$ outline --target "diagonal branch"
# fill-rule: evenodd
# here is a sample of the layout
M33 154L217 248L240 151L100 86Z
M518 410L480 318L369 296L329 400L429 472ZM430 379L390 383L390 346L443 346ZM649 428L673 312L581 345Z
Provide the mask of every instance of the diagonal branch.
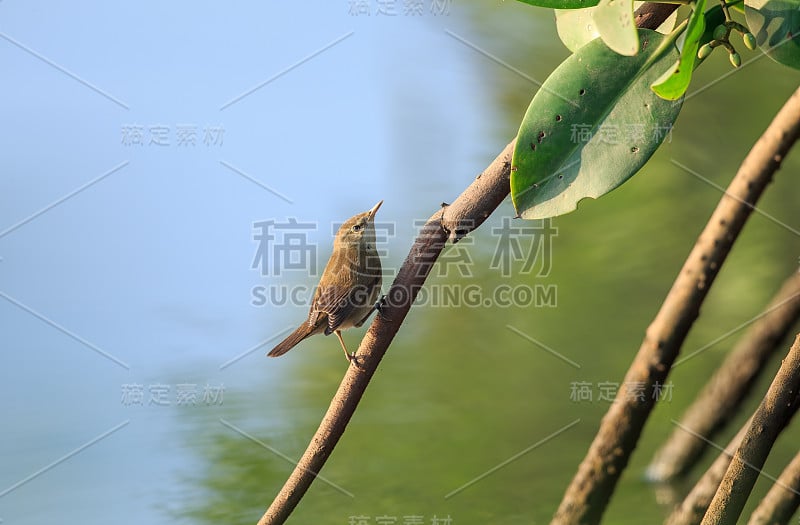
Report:
M721 430L743 401L763 371L768 359L780 348L779 344L789 332L790 328L800 317L800 272L794 270L761 314L755 318L744 336L730 352L681 419L681 426L690 428L696 433L711 439ZM680 428L676 428L656 454L647 470L647 476L650 480L662 482L671 480L684 474L695 464L700 456L707 448L706 443ZM673 367L690 358L684 357L673 365Z
M793 345L784 359L780 368L760 405L754 414L749 427L726 472L702 521L702 525L731 524L737 523L748 497L775 441L795 412L800 400L800 335L799 333Z
M502 201L509 192L510 163L515 141L512 141L481 175L451 204L436 212L424 225L387 294L386 304L371 325L361 342L357 354L358 365L349 367L318 429L290 477L260 521L259 525L283 523L299 502L323 466L344 431L381 359L401 325L432 267L448 240L456 241L480 225Z
M798 453L786 467L752 514L749 519L748 525L766 525L776 523L788 523L800 504L800 453Z
M700 478L682 501L672 511L663 524L667 525L696 525L702 520L727 469L735 452L739 446L750 425L751 417L740 429L725 448L719 454L712 464ZM681 430L697 439L694 434Z
M387 295L387 305L372 323L357 351L358 365L349 367L318 429L296 467L266 512L259 521L259 525L278 524L286 520L302 498L325 463L342 435L379 363L404 320L414 300L447 241L456 242L481 225L509 194L510 162L516 140L515 138L453 203L434 213L421 230ZM655 29L676 9L678 5L644 4L637 12L636 22L639 27Z
M655 318L646 331L644 340L626 375L618 396L604 417L588 452L566 492L553 520L554 524L598 523L617 483L631 456L655 401L650 395L641 400L629 393L627 385L644 385L647 390L664 382L715 278L754 207L787 153L800 134L800 88L787 101L746 157L698 239Z

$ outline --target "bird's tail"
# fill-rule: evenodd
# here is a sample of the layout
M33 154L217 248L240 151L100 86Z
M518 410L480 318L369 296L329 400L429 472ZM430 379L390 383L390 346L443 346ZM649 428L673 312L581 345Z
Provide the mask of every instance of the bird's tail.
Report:
M286 353L302 340L311 335L313 331L313 327L306 322L302 324L293 332L280 343L271 350L267 355L271 357L277 357Z

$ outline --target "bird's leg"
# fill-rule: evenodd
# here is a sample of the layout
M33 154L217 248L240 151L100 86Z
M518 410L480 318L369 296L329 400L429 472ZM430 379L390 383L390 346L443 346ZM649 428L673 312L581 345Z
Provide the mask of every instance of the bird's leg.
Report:
M334 332L338 339L342 347L346 357L349 360L347 361L351 361L355 358L355 354L350 354L348 351L341 335L341 330L337 330Z

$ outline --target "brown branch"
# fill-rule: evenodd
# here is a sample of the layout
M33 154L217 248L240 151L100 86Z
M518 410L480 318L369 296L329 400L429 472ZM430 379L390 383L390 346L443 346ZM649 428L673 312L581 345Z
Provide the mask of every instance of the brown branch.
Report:
M637 27L642 28L656 29L677 9L678 5L666 3L644 3L635 13L635 23Z
M798 453L784 470L759 504L748 521L748 525L768 525L778 523L788 523L800 504L800 453Z
M748 419L738 432L694 486L683 500L672 512L665 522L665 525L695 525L701 521L706 512L733 457L750 425L752 419Z
M713 499L737 449L751 426L753 420L752 416L741 428L723 451L698 481L684 499L672 512L664 525L694 525L701 522ZM800 503L800 454L798 454L784 471L751 517L750 524L786 523ZM709 437L697 432L680 429L695 439L700 435L708 441ZM796 413L798 407L796 403L790 417Z
M730 465L735 452L740 446L753 421L752 416L740 429L735 436L698 481L684 499L672 512L664 525L694 525L701 522L709 507ZM750 524L786 523L796 509L800 499L800 455L799 453L784 471L751 517ZM680 429L697 440L698 434L709 440L705 435ZM790 418L797 412L796 404Z
M325 463L343 433L379 363L406 316L418 292L447 241L455 242L481 225L509 193L510 162L516 139L513 139L477 179L450 205L435 213L422 228L387 295L387 304L383 314L376 316L357 351L359 366L349 367L319 427L293 472L258 523L262 525L283 523L298 504ZM655 29L676 9L676 5L654 8L645 4L636 14L646 13L636 20L639 27Z
M793 324L800 318L800 272L793 271L763 311L719 367L681 419L681 426L690 429L697 435L712 439L739 407L762 372L767 361L779 347L779 343L785 338ZM707 443L680 428L676 428L664 445L658 450L647 470L648 479L661 482L672 480L688 471L707 447Z
M702 521L702 525L735 525L768 455L775 441L794 413L800 400L800 333L794 343L770 386L764 399L754 414L750 426L730 464Z
M362 341L357 352L358 365L349 367L314 437L290 477L260 521L260 525L283 523L298 503L319 472L341 436L379 363L406 316L418 292L448 239L456 240L481 224L502 201L509 192L510 161L515 141L512 141L479 177L450 205L435 213L422 228L387 295L387 304L376 317Z
M618 481L627 464L655 402L652 395L642 400L628 391L628 385L644 385L648 392L657 384L663 384L708 291L757 201L800 132L800 89L792 95L748 154L698 239L655 318L647 330L640 348L625 377L616 399L604 417L597 434L569 487L553 519L554 524L598 523Z

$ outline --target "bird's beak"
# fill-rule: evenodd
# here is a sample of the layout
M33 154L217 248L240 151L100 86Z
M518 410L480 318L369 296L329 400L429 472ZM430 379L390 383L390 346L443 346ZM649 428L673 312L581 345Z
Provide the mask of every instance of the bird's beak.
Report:
M368 219L369 221L373 221L376 213L382 204L384 200L380 200L374 207L368 211Z

